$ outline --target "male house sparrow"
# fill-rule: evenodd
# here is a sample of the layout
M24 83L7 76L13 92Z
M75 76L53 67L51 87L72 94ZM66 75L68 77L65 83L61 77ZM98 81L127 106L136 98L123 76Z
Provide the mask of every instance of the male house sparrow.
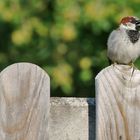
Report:
M140 31L139 33L140 25L140 21L137 17L130 16L122 18L122 19L119 25L118 29L115 30L110 33L107 44L108 48L107 53L108 58L114 63L121 64L128 64L128 65L133 63L140 55Z

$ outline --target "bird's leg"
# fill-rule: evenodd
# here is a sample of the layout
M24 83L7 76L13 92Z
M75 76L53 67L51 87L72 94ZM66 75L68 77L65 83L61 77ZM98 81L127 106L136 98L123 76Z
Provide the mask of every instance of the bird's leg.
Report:
M137 69L132 61L131 63L130 61L129 65L129 67L130 65L133 70L132 69L131 79L134 73L135 69Z
M127 65L131 66L131 68L137 69L133 62L131 62Z

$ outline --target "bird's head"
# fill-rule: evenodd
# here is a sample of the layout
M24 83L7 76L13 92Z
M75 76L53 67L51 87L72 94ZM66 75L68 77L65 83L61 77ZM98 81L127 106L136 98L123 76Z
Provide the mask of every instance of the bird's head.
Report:
M132 30L139 31L140 27L140 19L139 19L136 17L131 16L127 16L127 17L122 18L120 24L120 28L128 30Z

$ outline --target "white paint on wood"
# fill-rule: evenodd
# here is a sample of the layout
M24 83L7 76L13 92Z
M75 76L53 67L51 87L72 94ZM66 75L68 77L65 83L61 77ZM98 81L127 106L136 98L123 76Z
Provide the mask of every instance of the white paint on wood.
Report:
M135 70L131 67L126 65L112 65L102 70L97 76L95 80L96 84L96 136L96 140L140 140L140 71L136 69Z
M9 66L0 73L0 140L48 140L48 121L49 109L50 87L50 81L49 77L42 69L37 66L33 64L27 63L20 63Z

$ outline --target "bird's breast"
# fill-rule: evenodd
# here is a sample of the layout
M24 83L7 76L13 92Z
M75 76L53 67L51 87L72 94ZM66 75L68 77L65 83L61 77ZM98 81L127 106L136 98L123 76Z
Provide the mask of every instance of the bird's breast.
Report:
M112 32L109 37L108 42L108 48L107 52L109 59L113 61L114 62L120 63L123 64L129 64L129 63L134 61L139 57L140 53L140 43L139 36L140 38L139 34L134 33L136 32L131 32L131 36L130 34L129 36L130 32L128 33L125 32L127 31L116 30ZM130 39L131 37L131 41Z

